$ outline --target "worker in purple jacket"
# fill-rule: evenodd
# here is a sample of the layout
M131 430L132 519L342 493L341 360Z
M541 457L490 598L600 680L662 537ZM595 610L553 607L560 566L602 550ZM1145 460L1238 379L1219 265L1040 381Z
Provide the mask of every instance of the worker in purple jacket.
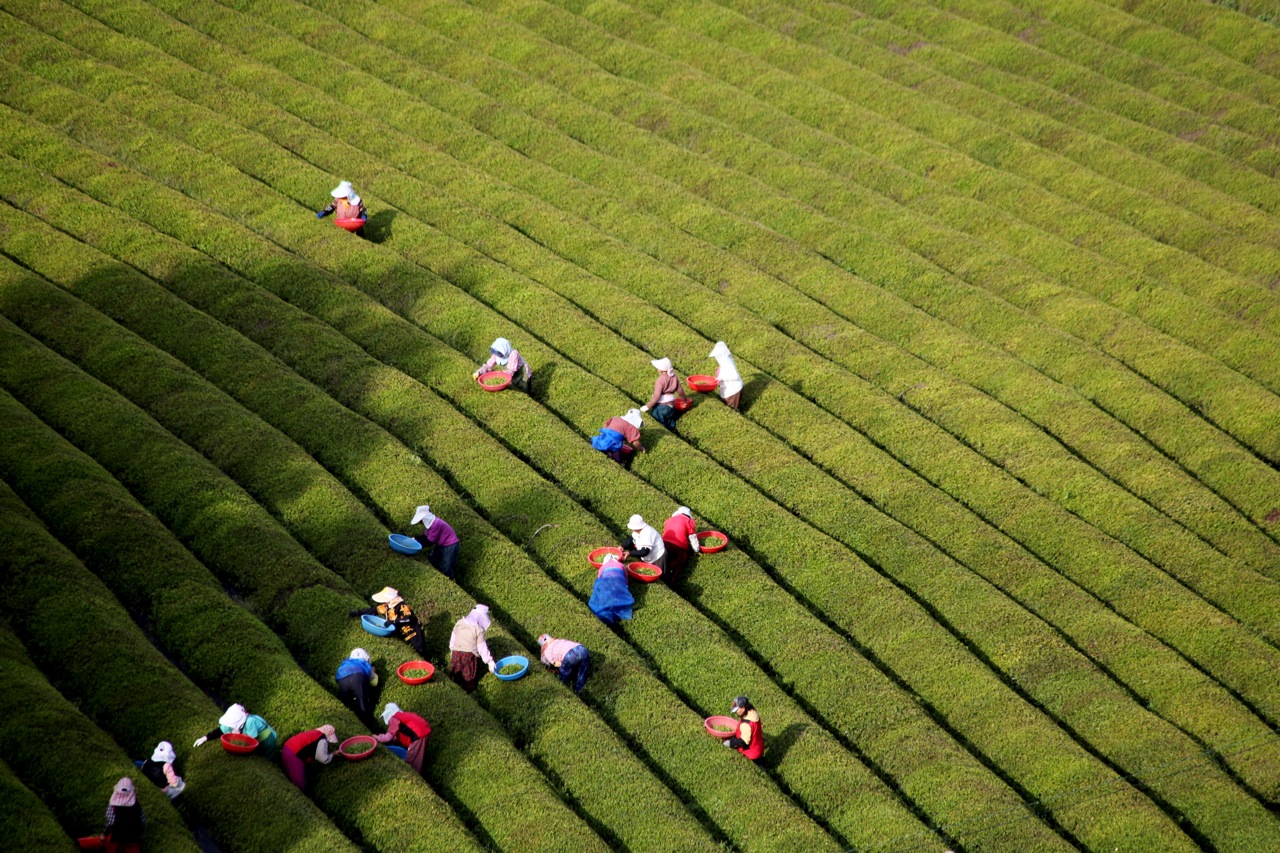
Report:
M422 523L425 531L414 538L425 547L430 547L428 558L432 565L452 580L455 576L459 545L459 539L452 527L432 513L428 505L417 506L417 510L410 524Z

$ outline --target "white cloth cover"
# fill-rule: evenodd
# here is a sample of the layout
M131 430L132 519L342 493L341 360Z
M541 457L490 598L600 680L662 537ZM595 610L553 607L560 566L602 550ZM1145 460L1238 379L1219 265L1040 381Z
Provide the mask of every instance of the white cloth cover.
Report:
M237 731L241 729L247 720L248 715L246 710L241 704L232 704L219 719L219 725L227 727Z
M673 370L673 365L669 358L663 358L651 361L651 365L660 371L665 372Z
M348 198L353 192L353 187L351 182L343 180L336 188L331 191L331 196L336 199Z
M437 517L430 511L429 505L421 505L416 508L416 512L411 521L411 524L416 524L420 522L428 529Z
M402 709L395 703L387 703L381 715L384 725L389 725L391 718Z
M176 761L176 754L172 744L166 741L162 741L156 747L150 759L160 763L171 763Z
M373 594L371 598L374 602L384 604L390 603L401 596L395 588L389 587L384 588L377 593Z
M364 648L356 648L349 654L349 658L361 660L365 662L372 662L369 654Z
M627 411L621 418L626 421L638 429L642 427L643 419L641 411L633 408Z
M718 392L722 398L727 398L741 391L744 386L733 357L724 341L719 341L715 345L709 356L717 361L719 385Z

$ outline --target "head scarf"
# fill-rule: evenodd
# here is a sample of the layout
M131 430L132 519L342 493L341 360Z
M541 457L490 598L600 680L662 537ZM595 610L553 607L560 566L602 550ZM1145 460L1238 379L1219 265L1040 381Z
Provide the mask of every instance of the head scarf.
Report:
M373 601L382 604L388 604L400 598L400 595L397 590L388 586L371 596Z
M492 355L496 356L499 364L506 365L511 353L512 346L508 340L500 337L491 344L490 351Z
M731 356L728 346L722 341L718 341L708 357L717 359Z
M642 530L646 525L646 523L641 515L635 514L630 517L628 524L628 530L635 531Z
M488 606L481 604L476 604L470 613L465 617L465 621L475 625L482 630L487 630L491 623Z
M353 190L349 196L348 195L348 200L351 205L358 206L361 204L361 197L357 195Z
M663 358L651 361L651 365L655 367L658 371L665 372L669 372L673 370L673 365L669 358Z
M165 764L171 763L176 760L176 754L173 747L170 742L165 741L161 741L155 749L151 757L152 761Z
M688 507L684 506L679 506L673 514L674 515L683 515L689 517L687 518L693 519L691 511Z
M109 802L110 806L122 807L133 806L136 802L136 794L132 780L128 777L122 777L115 786Z
M336 199L340 199L347 198L354 194L351 182L343 180L336 188L331 191L331 196Z
M372 662L369 654L364 648L356 648L349 654L349 658L354 659L361 660L365 662Z
M393 716L401 711L400 707L394 703L387 703L381 715L383 721L385 725L389 725Z
M622 565L620 556L608 552L601 561L601 570L608 567L613 566L621 567Z
M551 635L544 633L539 636L537 641L539 646L543 646L551 640Z
M429 505L421 505L416 508L416 512L411 521L411 525L421 522L425 527L429 528L437 518L430 510Z
M641 410L633 408L627 411L622 417L622 419L638 429L642 426L643 421Z
M331 743L336 744L338 740L336 733L336 731L332 725L327 724L317 727L317 730L323 733L326 739Z
M238 732L244 725L248 716L245 708L239 704L233 704L226 711L219 720L219 724L232 729Z

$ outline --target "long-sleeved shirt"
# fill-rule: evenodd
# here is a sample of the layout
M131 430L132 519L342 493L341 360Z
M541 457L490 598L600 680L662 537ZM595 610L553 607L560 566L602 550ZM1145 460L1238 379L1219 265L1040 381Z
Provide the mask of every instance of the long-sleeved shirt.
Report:
M457 543L459 538L451 526L441 518L437 517L426 529L424 537L427 543L444 547Z
M665 552L665 545L662 538L651 525L646 524L639 530L630 531L634 552L644 560L650 562L661 559Z
M645 406L650 410L659 405L672 403L676 397L685 398L686 395L677 376L664 372L660 372L655 382L653 395Z
M464 617L456 622L450 637L449 644L449 650L476 654L487 664L493 664L494 660L487 645L485 637L485 631Z
M504 366L499 363L499 356L491 354L488 360L483 364L482 369L489 370L499 368L510 372L513 376L518 372L523 372L524 377L527 381L531 376L531 369L527 361L525 361L517 350L512 348Z
M541 659L543 664L558 668L569 651L581 644L571 640L551 638L542 648Z
M620 416L610 417L603 425L604 428L613 430L621 434L625 443L636 450L643 450L639 429Z

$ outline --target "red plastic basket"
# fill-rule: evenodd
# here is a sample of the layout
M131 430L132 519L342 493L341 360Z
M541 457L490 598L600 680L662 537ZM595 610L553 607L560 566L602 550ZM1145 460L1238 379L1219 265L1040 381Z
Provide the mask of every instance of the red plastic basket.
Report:
M349 232L355 232L366 224L364 220L359 218L352 219L335 219L334 221L337 226Z
M706 554L716 553L725 549L729 543L728 536L720 531L700 531L696 535L702 547L700 552ZM708 547L704 544L706 539L712 537L718 537L724 541L720 545Z
M345 740L339 745L338 749L344 758L353 761L363 760L371 756L376 752L377 740L373 737L369 735L356 735ZM347 751L348 747L360 743L370 744L371 748L362 753L356 754L352 754Z
M722 739L726 739L733 736L737 733L739 724L737 720L732 717L720 715L706 718L704 722L705 727L708 733L717 738ZM715 728L717 726L723 727L726 726L730 727L729 731L720 731Z
M662 568L642 561L637 561L628 564L626 569L629 576L641 582L648 583L655 581L662 575ZM638 570L642 568L652 570L653 574L641 574Z
M480 375L477 379L478 384L486 391L493 392L504 390L511 384L512 377L512 373L504 371L488 371ZM493 380L501 377L504 381L499 384L486 384L486 380Z
M591 565L598 570L602 567L604 556L610 554L620 557L622 553L622 548L615 546L610 547L603 547L595 549L588 554L588 559Z
M247 735L235 733L226 733L221 736L221 744L225 750L234 754L247 754L251 753L258 747L259 743L257 739Z
M718 381L715 377L706 375L691 375L687 377L686 383L690 389L696 392L707 392L715 390L718 385Z
M423 683L429 680L434 673L434 666L429 662L420 660L406 662L400 665L397 669L397 676L405 683L409 685L415 685ZM416 669L425 670L427 674L423 676L412 677L405 675L407 670Z
M677 397L672 404L673 408L677 411L684 412L692 407L692 400L688 398L681 398Z

